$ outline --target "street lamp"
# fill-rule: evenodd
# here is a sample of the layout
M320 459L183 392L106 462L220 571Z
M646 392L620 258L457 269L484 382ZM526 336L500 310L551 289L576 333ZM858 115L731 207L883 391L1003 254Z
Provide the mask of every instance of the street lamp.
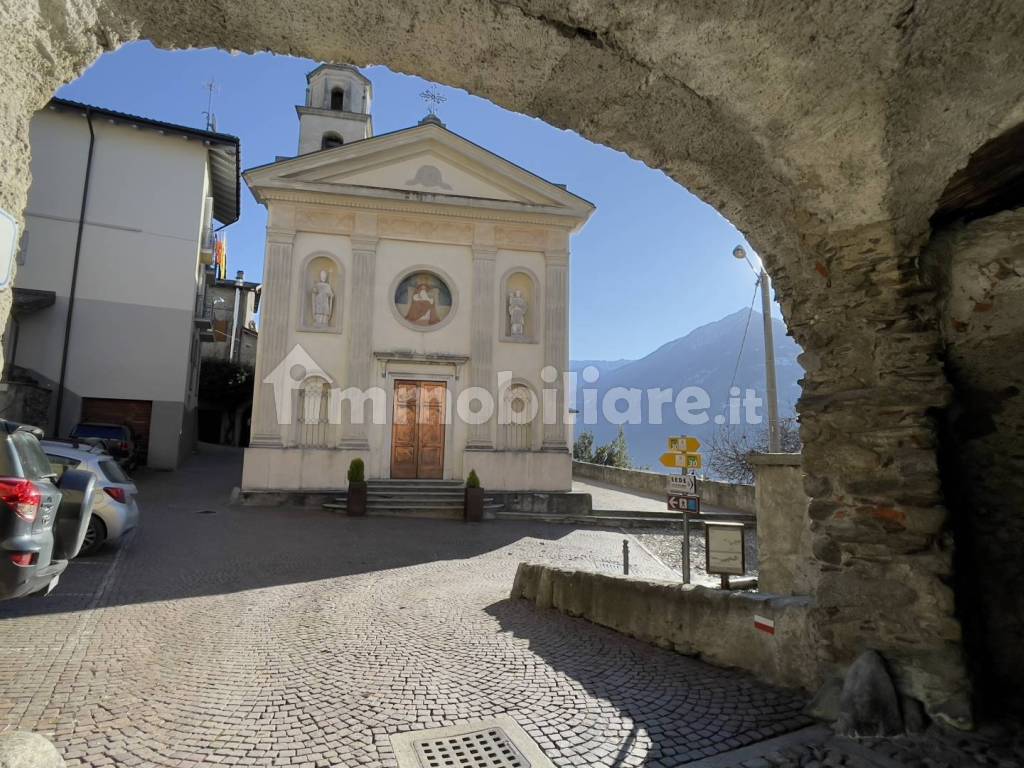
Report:
M769 430L768 439L768 452L773 453L781 452L780 426L779 422L776 377L769 279L762 262L760 269L755 268L748 258L745 249L738 244L732 251L734 258L745 261L759 278L762 304L764 339Z

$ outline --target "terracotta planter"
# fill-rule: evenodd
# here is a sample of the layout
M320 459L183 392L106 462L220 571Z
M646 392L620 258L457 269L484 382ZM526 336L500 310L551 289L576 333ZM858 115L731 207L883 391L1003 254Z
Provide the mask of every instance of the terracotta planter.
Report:
M478 487L474 488L468 487L465 490L464 515L464 519L469 522L480 522L483 518L484 489Z
M346 512L347 516L365 516L367 505L367 482L350 482L347 494L347 499Z

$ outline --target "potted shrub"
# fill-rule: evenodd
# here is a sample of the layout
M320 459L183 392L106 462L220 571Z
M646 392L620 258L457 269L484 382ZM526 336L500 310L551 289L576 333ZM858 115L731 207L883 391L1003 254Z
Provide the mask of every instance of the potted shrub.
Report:
M480 487L480 482L475 470L471 470L467 478L465 491L464 512L466 521L475 522L480 522L483 518L483 511L484 489Z
M366 470L362 458L356 458L351 461L347 474L348 484L346 512L348 516L362 516L366 515L367 497L367 485L364 474Z

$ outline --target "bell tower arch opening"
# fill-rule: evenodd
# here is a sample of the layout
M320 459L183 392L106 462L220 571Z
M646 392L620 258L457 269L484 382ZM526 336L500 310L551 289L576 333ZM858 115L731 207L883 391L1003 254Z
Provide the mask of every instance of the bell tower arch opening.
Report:
M306 104L295 107L299 118L299 140L297 154L302 155L373 137L373 128L371 111L372 83L355 67L350 65L321 64L307 74Z

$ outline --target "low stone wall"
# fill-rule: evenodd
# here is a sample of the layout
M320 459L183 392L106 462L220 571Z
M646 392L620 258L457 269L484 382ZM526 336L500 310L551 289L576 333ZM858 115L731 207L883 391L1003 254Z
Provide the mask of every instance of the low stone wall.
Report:
M48 431L50 409L52 394L50 389L27 382L9 381L0 385L0 417L13 421L37 426Z
M592 500L590 494L582 493L507 492L486 490L486 495L504 506L504 511L563 516L575 516L590 515L592 511Z
M641 470L628 470L585 462L573 461L572 465L573 477L580 479L593 480L604 484L655 497L665 497L667 484L667 475ZM752 514L756 513L754 486L750 485L732 484L709 480L701 480L699 484L702 503L711 506Z
M332 501L344 492L342 491L304 491L285 489L272 489L250 490L236 488L231 497L231 503L246 506L255 506L266 507L285 506L315 508L320 508L322 504Z
M746 592L731 592L696 586L645 580L586 571L561 569L537 564L520 563L510 597L531 600L540 608L553 608L572 616L580 617L638 639L688 655L696 655L713 664L743 669L772 684L814 692L824 680L824 671L818 667L807 621L809 597L788 597ZM755 615L774 622L774 635L755 627Z

